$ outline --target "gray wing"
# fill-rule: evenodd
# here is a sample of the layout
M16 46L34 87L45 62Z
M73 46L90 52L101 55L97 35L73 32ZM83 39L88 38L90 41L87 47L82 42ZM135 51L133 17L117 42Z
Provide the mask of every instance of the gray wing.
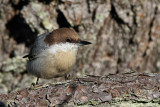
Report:
M49 32L48 32L43 34L39 36L38 36L33 45L29 53L30 54L25 56L22 58L28 57L30 61L31 60L37 58L40 53L44 50L48 48L48 47L44 41L44 40L47 34L48 36Z

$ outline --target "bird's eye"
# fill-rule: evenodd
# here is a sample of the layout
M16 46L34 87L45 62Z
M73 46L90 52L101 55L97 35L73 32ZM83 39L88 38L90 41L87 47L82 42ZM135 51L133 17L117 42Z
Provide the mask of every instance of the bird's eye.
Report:
M68 38L67 37L66 42L71 42L71 40L72 39Z

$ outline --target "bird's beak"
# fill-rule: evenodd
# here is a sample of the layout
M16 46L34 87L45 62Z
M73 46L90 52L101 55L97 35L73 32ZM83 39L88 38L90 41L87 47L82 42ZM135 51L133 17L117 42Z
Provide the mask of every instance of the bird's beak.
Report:
M82 41L82 39L79 43L80 46L84 45L88 45L92 43L87 41Z

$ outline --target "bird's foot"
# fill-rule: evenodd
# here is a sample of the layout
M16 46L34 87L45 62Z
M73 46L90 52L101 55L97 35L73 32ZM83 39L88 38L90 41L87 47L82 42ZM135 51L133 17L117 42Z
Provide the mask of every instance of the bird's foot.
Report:
M65 80L71 80L72 78L71 74L65 74L65 78L64 76Z
M33 90L34 90L42 88L49 86L49 84L38 84L32 83L30 88L28 89Z

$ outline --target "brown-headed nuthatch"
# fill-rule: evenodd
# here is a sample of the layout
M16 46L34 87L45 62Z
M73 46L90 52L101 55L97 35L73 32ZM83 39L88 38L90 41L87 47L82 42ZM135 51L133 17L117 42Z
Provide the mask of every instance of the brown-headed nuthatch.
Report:
M91 44L90 42L85 41L81 40L79 36L73 29L67 28L61 28L59 29L53 30L53 31L49 33L45 33L39 36L38 37L35 41L32 48L31 49L29 55L23 56L29 58L29 60L27 64L27 71L31 74L35 75L37 77L37 81L36 84L38 84L38 79L40 78L49 79L63 76L67 74L75 63L76 59L77 51L79 46L81 46Z

